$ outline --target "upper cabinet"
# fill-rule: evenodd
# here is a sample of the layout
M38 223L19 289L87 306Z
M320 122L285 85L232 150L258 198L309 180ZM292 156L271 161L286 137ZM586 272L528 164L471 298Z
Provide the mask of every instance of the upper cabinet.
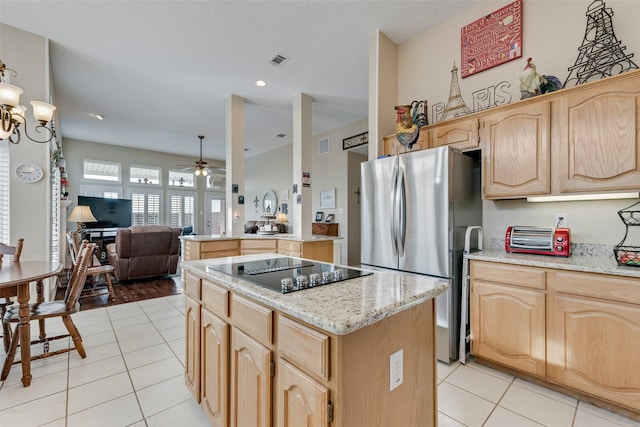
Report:
M481 138L483 142L483 150L482 154L483 192L484 197L492 199L515 198L532 195L550 194L550 122L549 101L514 108L504 109L492 114L488 114L481 119Z
M471 118L460 118L456 120L449 121L429 127L429 147L433 148L446 145L450 145L463 151L475 150L479 148L480 138L479 132L480 124L478 117Z
M640 184L640 76L636 72L634 78L615 80L608 84L595 85L584 90L571 92L565 96L554 99L552 109L555 185L554 192L561 193L620 190L637 190Z
M396 155L429 148L428 143L428 139L425 132L423 127L420 132L418 139L411 150L402 145L396 138L395 134L387 136L383 138L383 155Z

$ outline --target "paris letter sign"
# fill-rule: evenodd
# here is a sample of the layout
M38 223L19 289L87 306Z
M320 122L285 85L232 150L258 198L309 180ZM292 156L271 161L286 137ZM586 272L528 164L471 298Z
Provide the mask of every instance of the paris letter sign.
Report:
M461 30L461 77L464 78L501 64L522 57L522 0L517 0L465 26Z

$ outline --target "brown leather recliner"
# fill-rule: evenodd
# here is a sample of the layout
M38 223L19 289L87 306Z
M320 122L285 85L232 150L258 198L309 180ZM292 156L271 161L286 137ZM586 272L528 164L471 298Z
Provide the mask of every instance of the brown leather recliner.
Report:
M179 257L179 238L182 228L172 228L168 226L134 226L117 230L115 243L107 244L107 254L109 262L114 268L114 274L119 281L146 278L176 273Z

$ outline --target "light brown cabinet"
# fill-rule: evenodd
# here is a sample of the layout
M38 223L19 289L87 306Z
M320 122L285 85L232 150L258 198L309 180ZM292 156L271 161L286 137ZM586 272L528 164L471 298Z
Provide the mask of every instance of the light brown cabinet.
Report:
M200 307L199 302L187 296L185 299L185 318L186 322L185 345L188 350L185 356L185 382L187 387L200 403L200 333L201 329Z
M476 356L543 379L636 412L640 412L640 371L635 368L637 357L637 344L640 340L640 279L602 274L509 265L491 262L471 260L471 352Z
M252 240L244 239L240 241L241 255L250 254L255 254L271 252L276 253L277 251L277 241L274 239L260 239Z
M204 308L201 311L201 353L202 357L201 374L202 387L201 394L201 408L213 426L218 427L227 427L229 422L228 405L228 388L229 374L228 370L229 344L229 325L223 320Z
M411 149L409 149L401 144L397 139L395 134L383 137L383 155L396 155L429 148L428 144L429 142L427 135L427 131L425 131L425 127L420 129L420 133L416 142Z
M476 117L471 118L461 118L433 125L428 128L429 136L429 147L434 148L447 145L454 147L462 151L466 151L479 149L480 141L480 120Z
M550 172L550 103L547 101L504 110L483 116L480 130L483 147L482 155L483 195L486 199L520 198L525 196L549 194L551 189Z
M637 190L640 179L640 114L638 110L640 103L640 76L629 78L623 75L618 79L611 79L609 83L596 84L582 90L576 90L554 100L552 109L554 156L558 160L554 166L554 179L558 188L553 190L558 193L572 193L617 190Z
M544 272L540 270L486 263L473 262L471 266L471 325L472 353L480 357L489 359L539 377L545 377L545 309Z
M277 388L278 412L278 427L294 427L305 426L324 427L329 425L329 416L331 415L327 409L330 404L329 395L329 389L283 359L279 359L278 366L278 384Z

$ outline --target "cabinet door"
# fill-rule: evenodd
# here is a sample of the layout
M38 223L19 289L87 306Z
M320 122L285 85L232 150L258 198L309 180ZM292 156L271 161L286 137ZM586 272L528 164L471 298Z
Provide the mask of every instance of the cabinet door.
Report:
M329 393L328 389L305 374L283 359L279 359L278 365L277 386L278 415L277 426L282 427L312 426L316 427L329 426L328 413Z
M558 144L560 151L557 175L561 178L559 192L566 193L573 192L619 190L637 190L640 179L640 86L638 78L624 80L608 85L605 90L599 86L583 91L578 91L560 99L554 106L554 147Z
M430 146L433 148L446 145L450 145L463 151L477 149L479 145L480 138L479 133L479 118L471 119L456 119L453 123L440 125L434 125L434 128L430 129Z
M549 194L551 189L550 182L550 110L548 100L516 108L511 108L501 112L487 115L483 120L481 130L481 137L483 168L483 196L488 199L521 198L531 195Z
M185 363L185 379L186 385L199 403L200 401L200 307L199 303L187 296L185 299L185 315L186 325L185 342L186 346Z
M271 351L235 327L232 327L231 352L231 395L230 399L231 415L231 427L267 427L271 425L272 390L271 375L271 366L272 356Z
M564 295L554 295L550 305L549 332L548 379L631 408L636 411L640 410L640 370L637 366L640 337L640 306L602 302Z
M228 423L228 411L227 407L228 391L228 364L229 324L203 308L202 313L202 350L201 371L202 375L201 382L202 386L201 405L206 415L214 427L226 427Z
M471 286L471 352L475 355L539 377L545 377L545 295L543 291L532 290L498 285L472 279Z
M401 144L397 139L395 135L387 136L383 138L383 155L396 155L405 153L429 148L428 143L427 130L424 128L420 128L420 133L416 142L411 149L409 149Z

